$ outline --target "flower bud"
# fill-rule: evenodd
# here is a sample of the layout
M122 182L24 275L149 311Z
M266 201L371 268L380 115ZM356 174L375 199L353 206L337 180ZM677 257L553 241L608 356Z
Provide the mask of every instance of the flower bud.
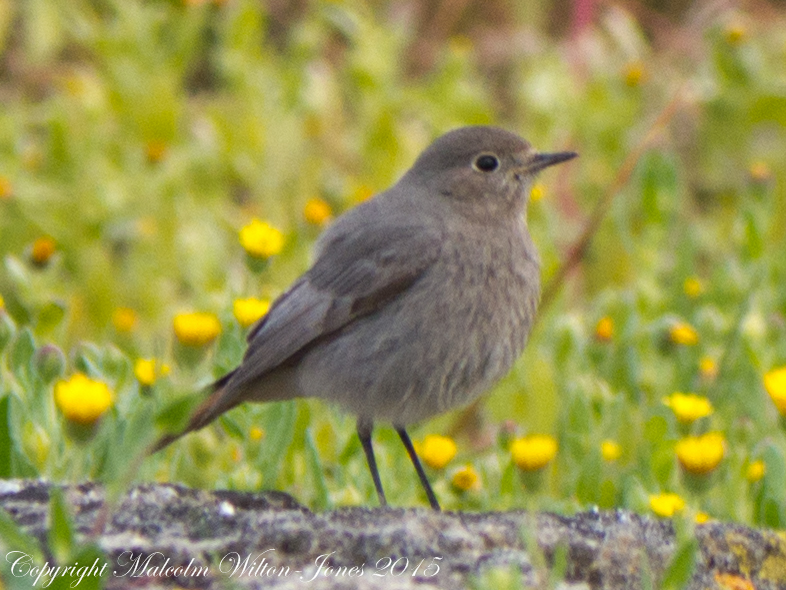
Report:
M52 344L46 344L36 351L34 358L34 366L40 378L45 384L49 384L62 375L65 369L66 363L66 359L64 353L56 346Z

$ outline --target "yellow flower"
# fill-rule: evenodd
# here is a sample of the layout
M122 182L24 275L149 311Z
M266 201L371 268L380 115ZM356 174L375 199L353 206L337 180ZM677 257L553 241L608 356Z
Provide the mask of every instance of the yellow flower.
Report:
M167 150L167 144L161 140L150 140L145 147L145 151L148 162L153 163L158 163L165 157Z
M85 96L87 89L87 80L77 72L72 71L65 74L60 78L59 82L62 88L69 94L76 97Z
M137 313L133 309L126 307L117 307L112 314L112 322L115 328L119 332L126 333L130 332L135 328L138 321Z
M690 393L676 392L662 400L665 405L672 409L677 419L682 423L689 424L701 418L708 416L714 411L711 402L705 397Z
M112 394L109 388L105 383L92 379L81 373L76 373L68 380L61 380L55 386L55 403L65 417L72 422L83 425L91 425L103 415L112 405Z
M311 138L319 136L323 129L323 125L318 115L314 114L308 114L303 120L303 130L306 136Z
M175 334L179 342L184 345L197 347L207 345L217 338L221 331L220 323L216 315L211 313L196 312L194 313L182 313L175 316L173 323Z
M646 71L643 63L639 60L628 63L624 68L623 73L626 85L630 87L637 87L646 79Z
M715 573L714 579L720 589L725 590L756 590L756 588L748 578L736 574L726 573Z
M680 465L691 474L702 475L708 474L717 468L725 453L725 440L722 434L717 432L712 432L698 436L689 436L678 441L675 450Z
M779 412L786 417L786 366L769 371L764 376L764 384L765 388Z
M249 434L249 438L253 441L258 441L263 439L265 435L264 430L255 426L250 429Z
M31 259L34 265L41 267L46 265L54 254L56 250L56 246L54 240L49 237L42 237L35 240L31 249Z
M143 216L137 219L134 225L136 232L141 236L148 238L152 238L156 236L159 230L158 221L155 217L151 215Z
M539 202L545 195L545 186L541 183L537 183L532 186L530 194L530 201L534 203Z
M420 455L424 462L429 466L435 469L442 469L453 459L457 451L457 447L455 443L451 438L439 435L427 435L420 446Z
M3 176L0 176L0 201L10 199L13 195L13 187L9 179Z
M308 223L318 226L322 226L329 222L332 218L332 211L330 205L322 199L314 197L310 199L306 204L303 211L304 217Z
M695 522L698 524L703 524L709 521L711 518L709 514L705 512L701 511L700 511L696 513L695 518Z
M255 218L251 222L242 228L239 233L239 239L242 246L249 255L256 258L261 258L265 259L280 253L282 251L284 243L284 237L282 232L268 223Z
M689 298L694 299L698 298L704 291L704 287L700 280L696 277L689 277L685 279L683 285L683 289L685 293Z
M717 376L718 372L718 366L716 361L710 357L704 357L700 358L699 365L699 371L701 375L705 380L710 381L714 380Z
M525 471L534 471L542 469L550 463L555 457L558 449L558 445L556 439L548 435L536 435L527 436L514 440L511 445L510 450L514 463L521 469Z
M356 183L350 197L352 202L357 204L365 201L371 198L374 194L374 190L370 186L360 183Z
M474 46L472 39L465 35L458 34L453 36L449 39L448 46L451 52L459 56L465 56L472 51Z
M618 460L622 454L622 450L619 444L613 440L608 439L601 442L601 454L604 460L608 462L614 462Z
M3 298L1 294L0 297L0 310L4 309L5 307L5 303Z
M27 453L28 457L32 458L35 465L42 469L50 453L52 443L49 431L42 427L35 425L32 421L27 421L21 434L23 447Z
M698 334L694 328L690 324L683 322L676 322L669 330L669 339L674 343L689 346L696 345L698 342Z
M595 329L595 336L598 341L606 342L611 341L614 335L614 321L608 316L603 316L597 323Z
M662 517L669 518L685 508L685 500L678 495L673 493L663 493L655 495L649 495L650 507L655 514Z
M154 359L138 359L134 365L134 374L141 385L146 386L152 386L158 378L167 375L170 371L170 367L166 364L160 363Z
M40 167L43 160L43 152L37 145L30 143L22 149L21 157L23 166L29 170L36 170Z
M468 464L463 467L454 473L452 480L452 485L459 490L466 491L480 488L480 481L478 473L471 464Z
M732 23L725 29L725 37L727 42L731 45L738 45L745 40L747 32L744 26L740 23Z
M252 298L238 299L233 302L233 313L238 322L243 328L247 328L256 322L266 314L270 310L271 302L267 299L259 299L251 297Z
M749 171L749 175L754 182L762 183L767 181L771 178L772 174L770 169L766 162L758 161L751 164Z
M761 480L764 476L766 472L766 468L765 463L761 460L757 460L750 463L746 471L746 478L749 482L754 483Z

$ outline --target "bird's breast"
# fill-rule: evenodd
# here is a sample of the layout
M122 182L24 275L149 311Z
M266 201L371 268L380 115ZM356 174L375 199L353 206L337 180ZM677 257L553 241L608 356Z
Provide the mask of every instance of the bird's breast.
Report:
M444 251L445 257L441 262L442 269L436 269L431 277L445 277L440 289L435 284L429 291L442 293L442 301L423 307L431 310L432 317L423 317L421 324L426 340L441 343L441 350L433 351L433 357L442 359L441 365L444 377L439 388L439 411L469 403L507 373L523 350L531 328L540 294L539 264L535 250L524 227L520 232L503 232L483 241L464 236L454 237Z

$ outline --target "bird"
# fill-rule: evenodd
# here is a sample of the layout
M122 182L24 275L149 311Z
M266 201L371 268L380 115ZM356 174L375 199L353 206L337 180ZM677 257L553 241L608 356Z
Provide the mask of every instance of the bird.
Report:
M526 211L533 179L544 169L578 156L572 151L541 153L515 133L494 126L469 126L448 131L430 144L395 185L337 217L317 240L313 265L271 304L270 311L249 330L245 355L239 366L216 381L181 432L164 434L150 450L155 453L187 433L203 428L224 413L244 402L270 402L313 397L338 405L357 418L356 427L381 507L387 506L371 440L375 423L388 423L397 431L433 510L441 509L407 431L409 426L456 408L468 405L508 373L524 349L535 317L540 295L540 260L527 228Z

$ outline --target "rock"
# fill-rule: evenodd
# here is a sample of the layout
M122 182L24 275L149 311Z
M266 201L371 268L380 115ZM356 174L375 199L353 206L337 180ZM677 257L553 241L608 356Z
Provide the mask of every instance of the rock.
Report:
M391 589L546 587L568 590L645 588L651 582L657 587L675 552L675 532L670 522L622 511L584 513L568 516L520 512L437 513L427 509L344 508L324 513L313 513L282 492L201 491L170 484L136 486L112 504L101 486L89 483L63 487L78 544L94 540L105 554L96 564L103 567L106 588L228 588L250 588ZM723 523L709 523L696 527L698 550L689 589L746 590L786 589L786 535ZM13 480L0 482L0 504L21 528L45 544L49 525L50 482ZM3 542L5 577L31 578L44 563L20 559L23 552ZM98 575L80 563L86 577ZM41 561L54 563L53 556L44 554Z

